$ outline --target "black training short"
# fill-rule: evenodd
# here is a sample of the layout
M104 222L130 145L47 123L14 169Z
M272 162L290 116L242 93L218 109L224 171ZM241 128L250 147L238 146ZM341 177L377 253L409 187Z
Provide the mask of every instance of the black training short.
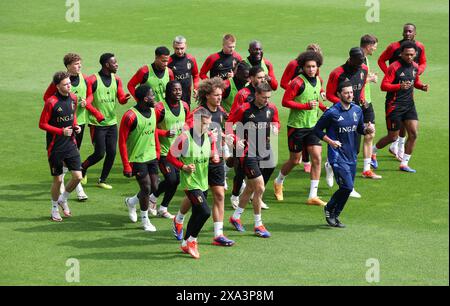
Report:
M262 175L259 164L259 162L258 158L254 157L244 157L243 162L243 169L245 174L248 179L253 179L257 178Z
M209 191L203 191L199 189L195 189L193 190L185 190L185 193L192 205L196 205L206 203L207 205L207 192Z
M159 162L159 169L162 174L164 177L169 176L173 173L176 173L180 171L173 165L167 161L167 157L165 156L161 156Z
M288 126L288 141L289 151L294 153L298 153L308 146L314 145L315 146L321 146L321 142L319 138L314 133L312 128L294 128Z
M210 162L208 169L208 182L209 186L225 186L225 176L224 163L222 162L217 164L211 164Z
M418 120L418 115L414 103L403 105L396 105L392 107L386 104L386 125L388 131L396 131L400 129L403 121L410 120Z
M67 152L52 152L48 158L51 174L53 176L60 176L63 172L63 164L71 171L81 171L81 161L79 152L76 148Z
M148 175L157 175L158 173L158 161L159 160L156 159L143 163L132 162L131 164L133 172L133 176L134 174L138 179L144 177Z

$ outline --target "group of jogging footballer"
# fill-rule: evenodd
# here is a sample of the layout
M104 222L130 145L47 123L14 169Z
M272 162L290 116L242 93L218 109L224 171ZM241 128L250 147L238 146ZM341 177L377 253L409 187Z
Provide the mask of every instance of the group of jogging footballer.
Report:
M262 198L277 164L274 142L280 130L278 107L271 102L272 92L278 89L278 85L271 62L265 58L261 41L250 41L248 57L243 58L235 51L236 39L232 34L223 36L222 51L209 55L199 71L195 57L186 53L187 45L185 37L177 36L173 42L173 54L165 47L156 47L154 63L139 68L127 84L128 94L124 91L121 79L117 76L118 62L113 53L101 54L99 72L88 77L81 72L81 56L72 52L63 57L67 71L55 72L52 82L44 94L44 106L38 126L47 132L48 159L53 180L51 191L51 220L59 222L63 220L60 209L65 217L72 216L67 200L74 189L80 202L89 199L82 186L87 183L88 169L103 160L103 168L96 184L99 188L112 189L107 179L114 162L118 143L124 176L136 178L139 188L136 194L125 199L131 221L136 223L138 204L143 230L150 232L157 231L148 216L157 216L171 220L174 237L181 242L181 250L194 258L199 258L197 238L205 223L212 214L214 229L213 245L230 246L236 244L223 233L225 198L228 173L234 172L231 200L234 211L228 220L236 231L245 232L241 217L249 201L253 206L255 236L265 238L272 237L262 221L261 210L269 208ZM380 89L386 92L386 116L387 134L374 145L375 115L371 102L370 83L378 83L378 76L370 70L368 58L376 50L378 41L374 35L363 35L359 47L350 48L348 60L331 72L325 90L320 73L323 57L319 44L312 44L287 65L280 82L284 92L282 106L289 109L287 124L289 159L284 161L273 184L276 201L283 201L283 184L290 172L302 162L310 178L310 192L305 204L323 206L326 222L332 227L345 228L339 218L349 197L361 197L354 187L357 157L361 146L364 162L362 178L381 179L374 171L378 166L376 151L390 145L389 150L400 162L399 170L410 173L417 172L408 165L417 139L418 119L413 96L414 88L427 92L428 88L419 78L427 66L424 46L415 40L416 28L412 23L403 26L403 39L388 46L377 61L384 74ZM322 140L328 144L325 166L327 185L331 187L335 179L339 187L327 203L318 196L322 159ZM85 127L89 128L94 152L82 162L79 154ZM179 187L186 193L175 217L167 209ZM122 117L119 124L116 112L119 103L126 104L132 97L136 102ZM192 213L185 227L184 218L190 209ZM64 176L70 170L71 178L65 185Z

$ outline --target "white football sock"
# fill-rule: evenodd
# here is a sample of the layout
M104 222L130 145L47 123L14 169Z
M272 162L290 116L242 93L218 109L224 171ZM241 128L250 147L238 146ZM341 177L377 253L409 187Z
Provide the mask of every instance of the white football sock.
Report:
M144 211L141 210L141 218L142 222L145 222L145 219L148 219L148 210Z
M52 212L55 212L59 210L58 207L58 201L55 201L51 200L52 208Z
M81 183L79 183L76 187L75 189L77 194L78 194L84 191L84 190Z
M191 235L188 239L188 242L196 242L197 240L198 239L192 236Z
M401 166L408 166L408 163L411 157L411 155L405 154L403 154L403 157L401 162Z
M318 186L319 184L319 180L311 180L310 183L310 191L309 198L313 198L317 197Z
M406 137L399 137L399 139L397 155L401 158L403 157L405 149L405 141Z
M279 184L283 184L286 177L286 176L281 173L281 172L280 170L279 174L276 179L276 183Z
M168 208L163 206L160 206L158 211L161 213L167 212Z
M157 201L157 197L155 197L153 193L149 196L149 200L152 202L156 203Z
M398 137L395 141L391 143L390 148L391 151L396 152L397 152L398 148L399 138L401 137Z
M59 197L58 201L66 202L68 199L70 195L70 193L66 191L64 191Z
M246 183L244 180L243 182L240 189L239 194L242 194L244 190L246 187Z
M63 173L61 175L62 182L60 188L60 192L62 195L65 191L65 186L64 182L65 178L65 174L68 172L68 168L67 167L63 167Z
M65 192L64 175L64 174L61 175L62 180L59 191L60 191L60 195L61 194Z
M223 235L223 222L214 222L214 236L217 237Z
M369 171L370 169L371 158L367 158L363 159L363 171L366 172L364 171Z
M254 214L255 227L257 227L263 225L261 214Z
M240 219L241 215L244 211L244 209L240 207L238 207L235 211L233 215L233 219Z
M185 215L183 213L182 215L180 211L179 210L176 216L176 222L180 224L183 224Z
M135 195L134 196L129 198L128 201L129 204L134 206L138 204L139 202L139 200L137 194Z

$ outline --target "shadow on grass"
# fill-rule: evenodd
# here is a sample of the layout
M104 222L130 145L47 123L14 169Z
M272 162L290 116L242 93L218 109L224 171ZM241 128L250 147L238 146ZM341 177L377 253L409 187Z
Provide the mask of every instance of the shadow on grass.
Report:
M51 222L50 217L43 216L35 218L14 218L0 217L0 222L41 222L46 224L35 226L31 226L24 228L16 229L16 231L27 233L44 232L83 232L106 231L115 231L134 230L123 226L130 223L123 215L105 214L96 214L94 215L87 215L75 216L68 218L63 217L64 221L62 222Z
M271 222L267 224L268 228L269 231L274 232L286 232L290 233L299 232L304 232L309 233L314 232L320 230L331 230L332 228L325 223L325 220L324 223L320 224L297 224L277 223L273 223Z
M50 222L51 219L49 214L48 218L47 216L31 217L0 217L0 223L25 223L42 222ZM54 223L56 222L51 222Z
M0 194L0 202L21 202L25 203L30 202L44 202L49 200L41 197L45 195L51 196L50 195L51 182L44 182L40 183L21 184L1 185L0 188L0 192L7 192L7 194Z
M179 258L186 258L186 260L193 260L190 256L181 252L181 250L174 248L174 252L107 252L95 253L79 255L72 255L71 258L84 259L99 260L103 261L104 260L159 260L166 261L170 259Z
M93 240L85 240L75 239L58 244L59 246L76 248L82 250L93 250L117 248L124 248L129 247L142 249L148 247L149 252L126 251L120 252L116 251L100 252L78 255L73 255L70 257L79 259L104 260L165 260L177 258L185 258L191 260L190 256L183 254L179 248L180 242L174 238L170 229L158 230L152 233L144 232L137 222L136 228L121 228L120 231L127 230L127 232L119 237L104 238ZM164 248L167 248L161 245L173 245L173 251L167 252L152 252L151 250L159 245Z
M170 239L170 234L168 231L164 231L153 233L146 233L140 229L135 229L136 233L132 235L127 235L120 237L115 237L105 238L93 240L84 240L76 239L72 240L59 244L59 246L65 246L72 247L80 249L91 249L114 248L133 247L148 246L152 246L164 244L173 244L175 248L179 244L174 238ZM160 233L157 235L155 234Z
M106 183L112 185L113 187L131 184L131 183L135 183L135 179L133 180L125 177L121 178L111 177L106 180ZM90 177L88 173L88 183L85 185L88 187L97 187L98 177L91 176ZM137 189L138 187L136 183Z
M7 190L8 191L18 191L23 192L29 190L44 190L49 193L50 191L51 186L52 182L52 177L51 179L50 175L48 180L36 181L32 183L24 183L16 184L4 185L0 185L0 190L3 191Z

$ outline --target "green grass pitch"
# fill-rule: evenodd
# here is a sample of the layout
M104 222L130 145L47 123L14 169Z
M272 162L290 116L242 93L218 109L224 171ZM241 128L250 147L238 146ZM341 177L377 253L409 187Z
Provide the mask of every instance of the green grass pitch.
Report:
M448 110L448 2L444 0L420 1L381 1L380 22L367 23L365 1L297 1L291 0L261 1L144 1L80 1L80 23L67 23L65 1L0 1L0 104L0 154L1 158L0 205L0 285L9 285L220 285L366 285L367 259L374 258L380 262L380 285L448 285L449 258L448 213L449 199ZM401 39L402 25L410 21L417 25L418 39L426 45L428 66L422 79L431 86L428 93L416 91L416 102L420 123L418 142L410 164L419 171L413 175L398 172L398 163L384 149L379 155L381 182L357 178L355 186L364 198L349 200L342 217L348 228L341 230L326 228L321 208L304 206L309 191L309 178L299 166L286 180L285 202L276 203L269 183L265 198L271 209L263 212L263 220L274 236L269 239L256 238L251 232L237 233L225 221L225 233L238 242L231 249L211 245L212 221L208 221L199 238L200 261L180 253L178 242L172 237L170 221L153 218L157 233L144 233L139 225L130 223L122 201L137 190L136 180L123 177L119 153L110 178L114 190L107 191L96 188L92 183L101 170L101 163L89 171L90 183L85 189L90 199L85 203L70 202L74 216L60 224L49 221L51 179L46 158L45 133L37 127L43 105L42 96L55 71L63 70L62 57L66 52L77 52L83 56L83 72L89 74L99 71L98 58L102 52L114 52L119 62L118 74L125 84L139 67L153 61L154 48L163 44L171 48L172 38L182 33L188 40L188 51L202 64L208 54L221 50L221 36L229 31L238 37L237 51L246 56L248 43L252 38L262 41L266 57L272 61L278 81L287 63L312 42L318 42L323 49L325 61L320 73L326 81L331 70L345 62L350 48L357 45L362 34L371 33L379 37L379 48L371 59L372 69L382 76L375 60L390 42ZM372 91L377 120L377 140L385 134L384 111L384 93L372 84ZM80 283L66 283L66 260L74 257L80 261ZM283 123L280 140L280 164L287 156L286 127ZM271 100L279 106L282 123L286 122L288 111L280 106L283 90L278 89ZM337 187L327 188L323 174L318 193L327 201ZM92 152L87 131L81 153L83 159ZM249 205L243 217L244 224L251 230L253 218ZM178 210L182 194L178 192L169 209L173 214ZM226 218L232 213L227 192ZM119 116L134 103L119 107ZM357 171L362 172L361 156Z

